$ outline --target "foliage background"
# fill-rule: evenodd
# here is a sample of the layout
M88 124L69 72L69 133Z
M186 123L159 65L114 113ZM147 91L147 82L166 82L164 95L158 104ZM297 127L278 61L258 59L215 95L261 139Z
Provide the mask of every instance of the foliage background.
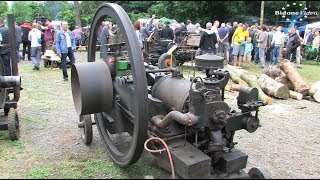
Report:
M171 19L175 19L179 22L185 22L189 19L194 22L199 22L202 26L209 21L219 20L220 22L233 21L243 22L251 17L259 18L261 10L261 1L177 1L78 1L80 6L79 9L80 13L81 25L84 26L90 25L93 17L98 6L104 3L109 2L116 3L123 7L133 22L139 18L150 18L150 14L156 14L157 18L166 17ZM75 23L74 2L66 1L14 1L10 9L5 1L0 1L0 15L5 18L7 13L13 13L18 24L23 23L24 19L33 22L37 14L38 13L47 18L53 20L65 20L69 22L71 29L74 29ZM275 16L274 12L286 6L286 4L295 2L308 8L308 11L319 12L320 8L320 4L316 1L265 1L264 18L268 24L275 25L279 19L279 16Z

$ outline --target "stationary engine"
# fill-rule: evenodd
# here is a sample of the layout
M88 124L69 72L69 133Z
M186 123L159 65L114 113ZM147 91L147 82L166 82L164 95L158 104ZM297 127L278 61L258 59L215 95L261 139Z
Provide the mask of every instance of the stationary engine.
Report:
M260 177L263 173L258 168L253 168L247 173L243 170L247 163L248 155L235 148L234 136L236 131L244 129L251 133L257 130L260 125L258 117L258 110L260 106L267 105L263 102L258 100L258 93L257 88L241 87L237 100L237 105L240 111L232 110L224 100L224 88L229 79L229 72L223 69L223 58L211 54L207 54L196 57L195 63L198 68L206 70L206 76L186 79L177 67L159 69L143 61L142 51L139 47L132 24L124 10L116 4L108 3L101 5L97 10L91 27L88 57L88 63L77 63L72 66L71 73L72 92L76 110L80 117L79 127L82 131L82 138L85 144L92 143L92 124L96 124L106 150L113 161L123 168L136 162L145 149L149 150L164 149L164 145L158 140L163 141L168 146L167 153L152 153L157 164L161 167L176 174L181 178L237 178ZM117 23L121 30L124 41L117 52L108 52L109 59L105 60L97 60L96 55L95 41L101 21L106 18L111 18ZM149 140L155 137L159 139L151 142Z

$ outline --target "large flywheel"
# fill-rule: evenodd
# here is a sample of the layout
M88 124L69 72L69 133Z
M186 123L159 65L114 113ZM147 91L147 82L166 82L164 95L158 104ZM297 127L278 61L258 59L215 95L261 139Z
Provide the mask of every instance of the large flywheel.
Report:
M88 63L75 63L72 67L71 72L72 80L71 78L73 98L78 115L93 114L100 135L104 145L108 153L114 162L120 166L126 166L135 163L140 157L143 151L143 145L147 137L148 108L147 101L147 84L143 58L134 29L133 24L124 10L119 5L112 3L104 3L98 7L93 19L90 30L88 54ZM100 51L97 52L97 41L100 26L103 20L110 21L118 25L122 38L123 42L118 43L116 46L109 44L107 48L107 58L99 57ZM127 62L127 70L121 73L117 71L117 61ZM119 47L116 52L110 52L114 47ZM100 39L100 50L103 44L104 41Z

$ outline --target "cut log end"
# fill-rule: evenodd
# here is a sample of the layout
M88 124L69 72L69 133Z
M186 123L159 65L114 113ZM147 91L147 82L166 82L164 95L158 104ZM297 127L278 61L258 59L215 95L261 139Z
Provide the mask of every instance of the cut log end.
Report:
M320 91L317 91L313 96L314 100L318 102L319 104L320 102Z
M273 103L273 99L271 97L267 97L264 99L265 103L266 101L268 105L271 105Z
M277 94L277 98L282 99L288 99L290 97L289 90L287 86L283 86L279 88L278 87L276 94Z
M290 97L294 99L301 100L303 97L304 96L300 93L293 91L290 90L289 93L290 93Z

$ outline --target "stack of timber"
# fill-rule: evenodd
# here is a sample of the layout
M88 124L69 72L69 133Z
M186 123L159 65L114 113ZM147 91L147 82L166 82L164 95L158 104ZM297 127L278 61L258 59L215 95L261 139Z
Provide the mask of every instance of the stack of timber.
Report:
M46 51L42 57L41 58L43 61L45 67L47 68L51 67L52 68L57 68L61 67L61 58L52 50L46 50ZM70 61L67 56L66 63L67 61L67 67L70 67L71 66Z
M240 83L242 80L251 87L254 87L258 89L258 100L261 100L267 102L267 104L272 104L273 100L273 99L266 94L265 93L261 88L258 81L256 76L252 74L247 71L240 69L230 65L226 65L228 66L225 66L225 69L229 71L230 75L231 78L233 82L238 82L240 85Z
M269 66L264 69L263 73L270 77L276 81L286 86L289 90L289 94L290 98L297 99L297 100L301 100L303 97L304 96L300 93L294 91L294 86L292 82L291 82L287 76L280 68L280 66Z
M294 66L289 60L283 60L280 64L280 69L286 74L288 78L292 83L294 87L294 91L300 93L305 96L308 95L309 91L309 87L300 75L298 71Z

